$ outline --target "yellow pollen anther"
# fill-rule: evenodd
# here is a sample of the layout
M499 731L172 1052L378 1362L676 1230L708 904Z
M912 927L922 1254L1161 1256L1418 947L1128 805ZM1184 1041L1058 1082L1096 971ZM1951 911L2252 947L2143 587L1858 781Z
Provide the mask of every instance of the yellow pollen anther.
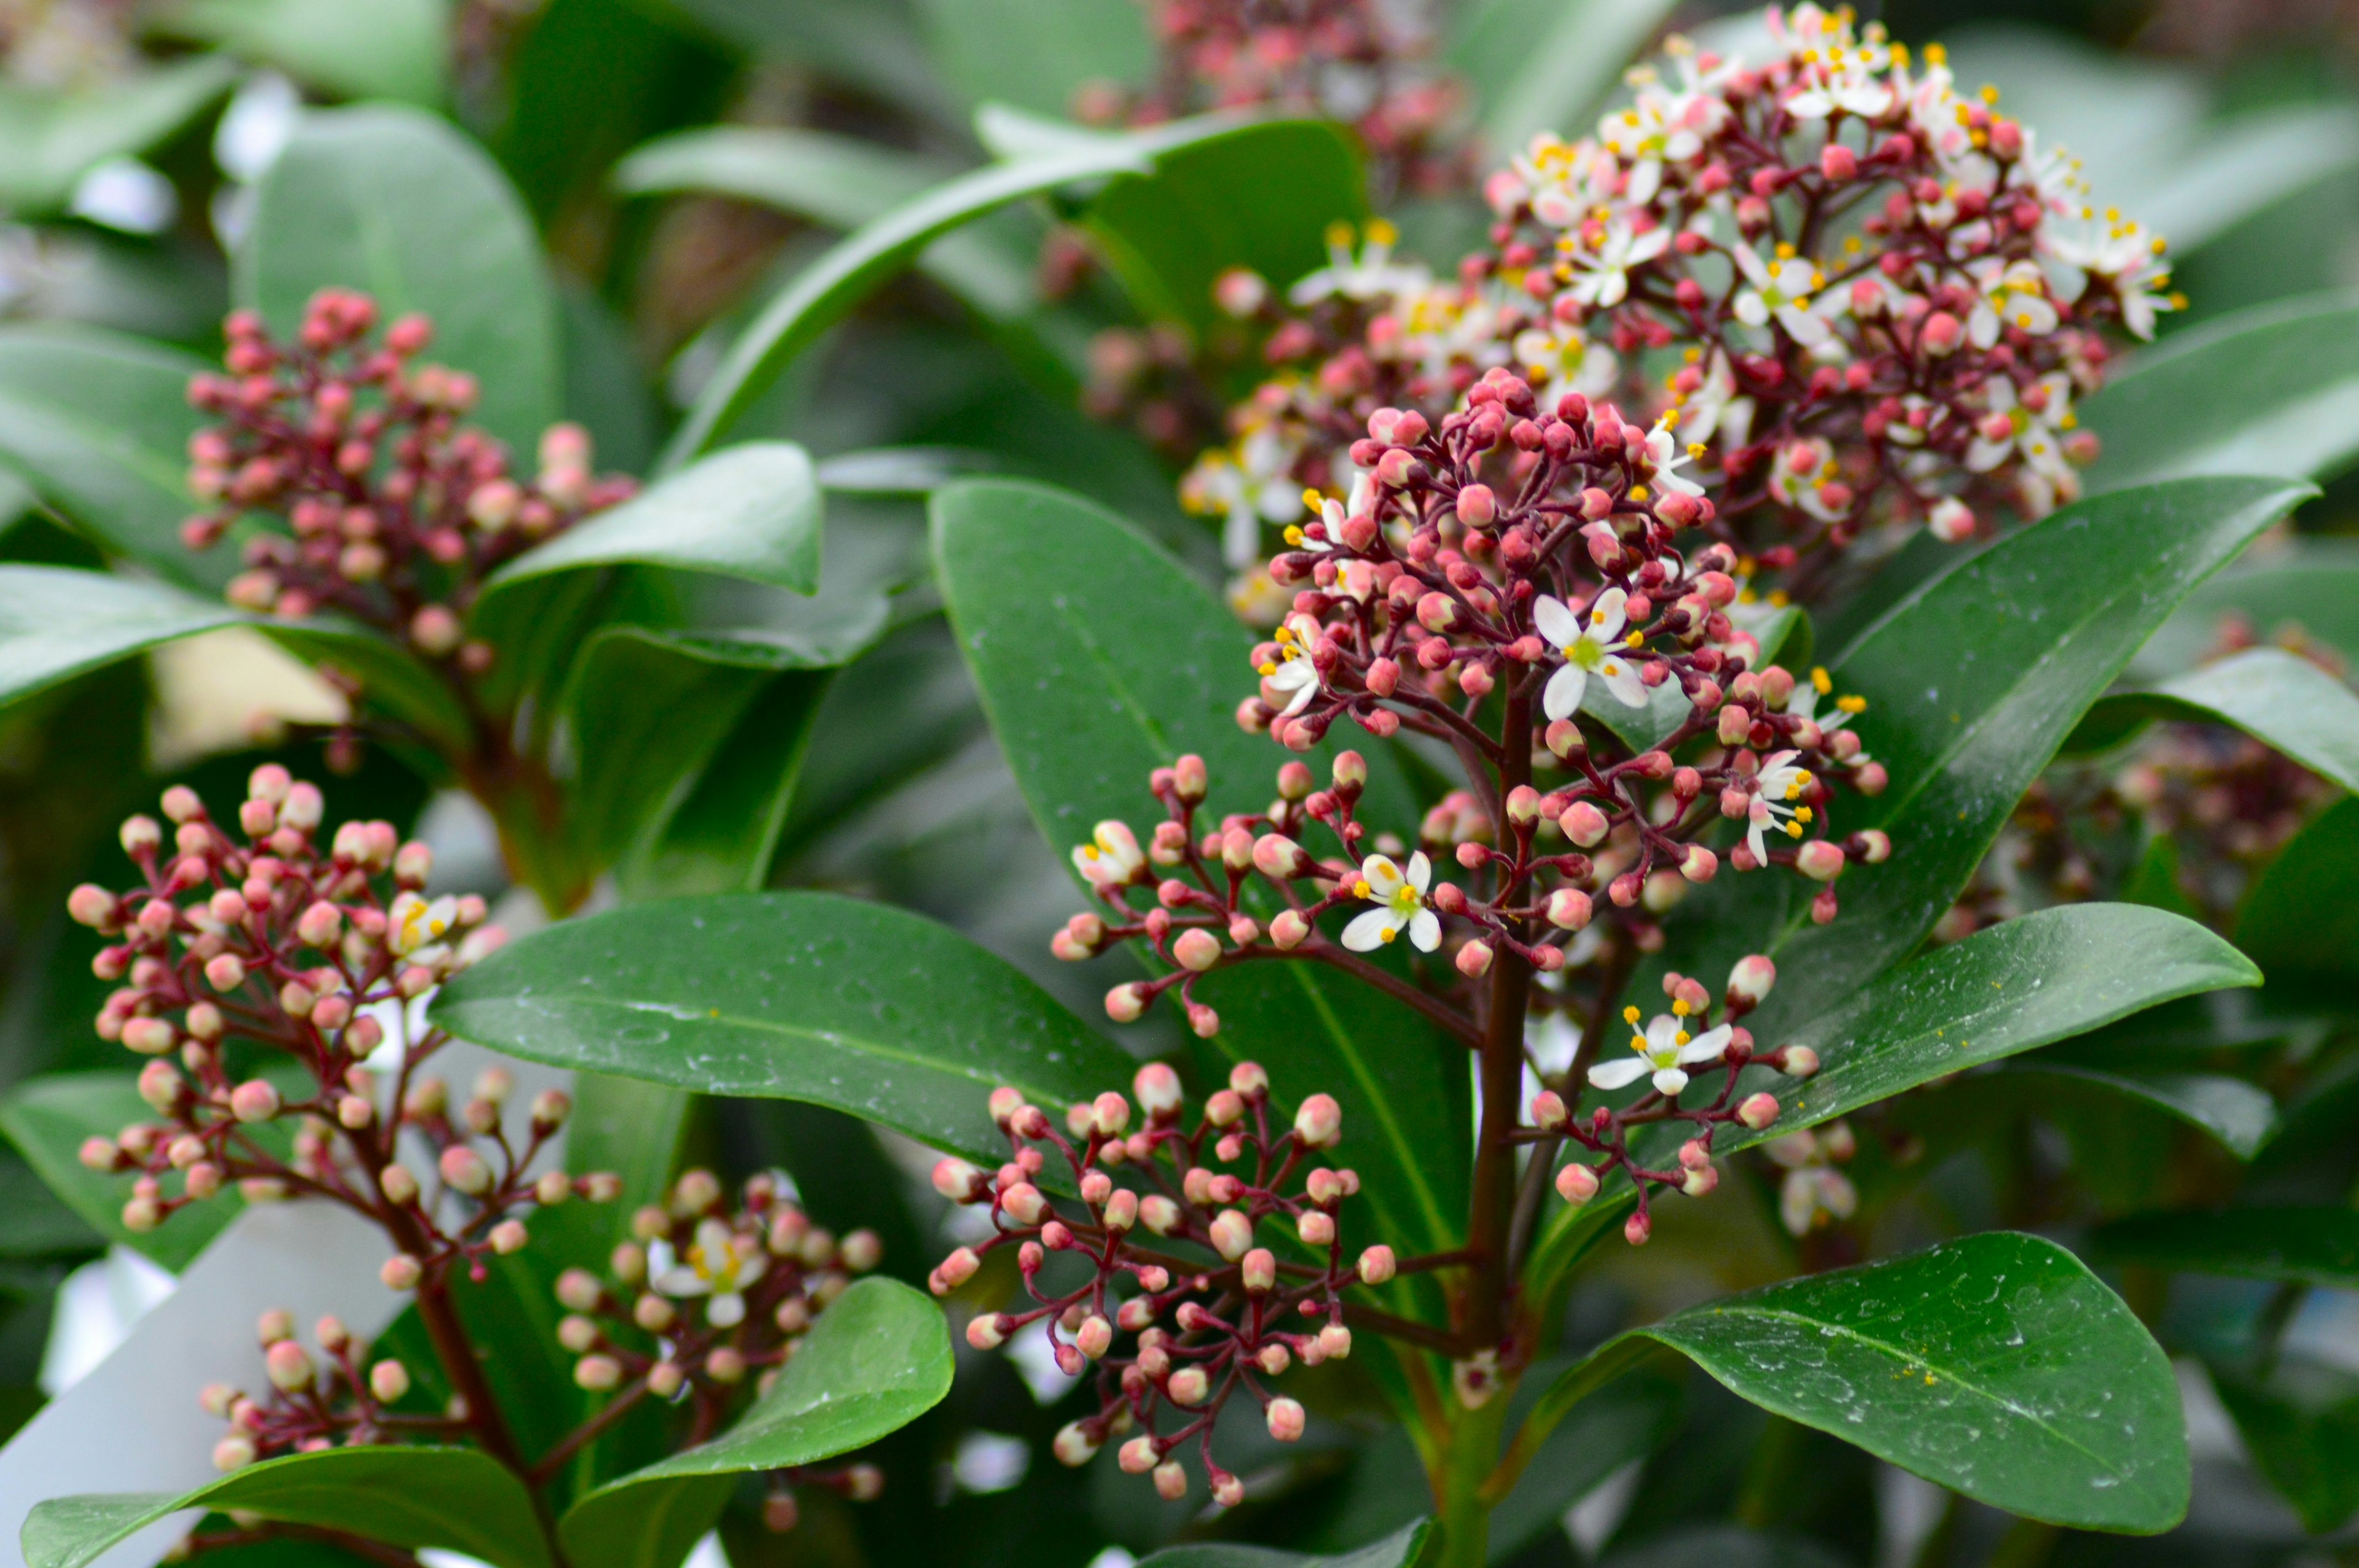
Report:
M1701 355L1701 350L1691 346L1683 351L1682 359L1685 363L1692 364L1700 362Z
M1265 677L1273 676L1277 672L1278 665L1273 661L1266 661L1257 667L1259 674ZM1095 850L1089 852L1094 857Z
M1803 836L1803 828L1799 819L1783 824L1783 829L1789 838L1798 838Z
M1330 223L1323 232L1326 243L1333 247L1349 247L1353 238L1353 228L1348 222L1339 220Z
M1672 1010L1675 1015L1682 1018L1688 1015L1690 1011L1690 1005L1682 999L1674 1000Z
M1623 1016L1625 1022L1634 1024L1637 1023L1642 1016L1639 1009L1636 1005L1625 1006Z
M1371 892L1370 884L1364 880L1355 881L1353 887L1353 895L1364 899L1369 897Z
M1374 218L1364 228L1364 236L1368 243L1379 245L1390 245L1397 240L1397 231L1393 223L1382 218Z
M1688 445L1687 451L1690 460L1701 460L1708 449L1702 442L1692 442Z
M1850 714L1854 714L1864 711L1867 706L1866 701L1863 697L1853 695L1838 698L1837 707L1841 711Z
M1798 821L1806 822L1813 819L1812 808L1806 806L1796 808L1795 815Z
M1675 1031L1674 1039L1674 1044L1682 1046L1690 1043L1690 1037L1685 1030Z
M1774 248L1774 253L1779 260L1792 259L1797 254L1795 246L1789 242L1778 242Z
M1644 642L1644 635L1640 631L1633 630L1625 636L1624 641L1625 646L1636 648L1642 646Z
M1810 683L1817 692L1822 696L1831 692L1832 683L1830 676L1823 666L1814 666L1810 673Z

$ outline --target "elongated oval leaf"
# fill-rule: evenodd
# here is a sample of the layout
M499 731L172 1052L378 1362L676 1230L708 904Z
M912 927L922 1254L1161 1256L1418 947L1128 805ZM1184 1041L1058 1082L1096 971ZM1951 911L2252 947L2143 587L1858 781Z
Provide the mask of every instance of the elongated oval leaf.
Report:
M2217 648L2224 617L2237 616L2265 641L2293 633L2324 642L2349 659L2359 660L2359 538L2299 535L2269 542L2196 589L2140 651L2129 669L2133 677L2150 682L2164 680L2197 666Z
M473 417L527 462L542 431L559 417L561 378L558 312L535 231L518 199L489 157L447 122L421 112L385 103L309 114L259 184L253 226L236 257L235 293L283 336L295 330L313 293L336 285L371 292L386 319L418 310L432 316L436 334L424 357L474 374L480 393Z
M853 136L807 129L714 126L681 132L644 144L617 164L610 178L616 192L636 196L700 191L728 195L769 205L842 229L854 229L957 173L954 166Z
M338 1529L400 1548L435 1547L460 1552L504 1568L548 1568L549 1557L537 1524L531 1499L518 1477L487 1455L467 1448L356 1446L295 1454L251 1465L184 1494L143 1493L84 1495L38 1503L24 1523L22 1542L27 1568L83 1568L113 1543L172 1513L193 1508L245 1510L274 1520Z
M0 566L0 704L25 696L87 671L178 639L240 623L246 618L223 603L205 600L161 583L70 568L26 566Z
M1060 853L1088 838L1097 820L1123 817L1143 834L1158 808L1146 788L1150 771L1192 751L1206 759L1211 786L1204 819L1266 807L1274 772L1288 754L1236 727L1234 705L1252 691L1251 635L1169 557L1110 514L1067 493L1016 482L974 480L938 492L931 506L938 579L993 727L1040 831ZM1469 1128L1462 1047L1362 980L1292 961L1244 967L1210 977L1199 990L1223 1016L1220 1049L1263 1063L1286 1102L1322 1089L1343 1106L1344 1148L1389 1233L1443 1247L1460 1222L1466 1198ZM1363 817L1375 827L1410 827L1410 796L1384 749L1371 743ZM1331 741L1310 759L1316 768L1337 749Z
M2092 1239L2101 1259L2167 1270L2359 1289L2359 1212L2347 1207L2256 1207L2212 1211L2160 1212L2130 1216L2101 1226Z
M1328 1555L1306 1554L1229 1541L1197 1542L1167 1548L1142 1560L1138 1568L1412 1568L1419 1561L1435 1522L1429 1519L1421 1519L1376 1541L1350 1552Z
M2245 899L2234 931L2238 945L2248 952L2266 956L2272 978L2340 979L2359 967L2359 907L2350 897L2354 877L2359 875L2359 797L2347 796L2332 804L2295 835L2264 870Z
M636 563L751 580L809 595L819 587L823 504L811 461L801 447L784 441L748 442L712 454L510 562L487 585L486 597L518 582L588 568Z
M2155 1108L2206 1133L2240 1159L2251 1161L2277 1130L2277 1105L2267 1091L2245 1080L2221 1074L2162 1071L2104 1070L2077 1065L2034 1060L2006 1076L2045 1078L2068 1089L2077 1086L2117 1095Z
M2332 477L2359 454L2359 297L2341 292L2275 303L2234 313L2141 352L2101 391L2081 405L2081 418L2103 438L2102 453L2087 477L2092 492L2193 474L2265 474L2317 480Z
M726 1433L712 1441L609 1483L578 1501L560 1524L568 1559L579 1568L673 1568L717 1519L740 1474L809 1465L858 1449L902 1427L940 1401L951 1387L953 1357L941 1312L926 1295L897 1281L875 1277L856 1282L823 1311L773 1388Z
M2085 1529L2154 1534L2176 1525L2189 1503L2190 1465L2178 1390L2164 1354L2118 1297L2067 1251L2038 1237L2002 1232L1973 1236L1900 1259L1812 1276L1690 1309L1611 1342L1545 1396L1534 1420L1551 1422L1602 1380L1600 1374L1653 1341L1678 1349L1734 1393L1788 1419L1829 1433L1967 1497L2026 1517Z
M717 895L669 901L566 922L509 945L440 989L433 1015L456 1035L531 1060L643 1078L712 1094L796 1098L831 1106L944 1147L1001 1162L1006 1145L984 1108L990 1089L1006 1083L1054 1108L1127 1084L1131 1062L1008 964L945 928L904 911L823 893Z
M2297 1356L2282 1356L2262 1373L2216 1358L2206 1359L2213 1388L2233 1420L2256 1468L2283 1495L2313 1534L2330 1533L2359 1511L2359 1378L2343 1368Z
M2252 648L2142 690L2110 695L2092 708L2083 725L2116 741L2122 730L2154 717L2230 723L2350 792L2359 792L2359 696L2312 663L2277 647Z

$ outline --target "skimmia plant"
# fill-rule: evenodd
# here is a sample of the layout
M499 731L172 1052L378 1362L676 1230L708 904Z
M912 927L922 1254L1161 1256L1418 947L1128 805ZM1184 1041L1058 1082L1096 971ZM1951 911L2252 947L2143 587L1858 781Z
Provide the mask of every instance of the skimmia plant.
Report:
M2358 854L2359 727L2332 556L2298 543L2212 579L2350 453L2301 410L2339 405L2310 340L2359 346L2348 305L2139 348L2180 306L2158 240L1949 57L1810 5L1663 50L1600 99L1645 10L1084 0L1056 10L924 7L942 83L1085 124L980 109L975 170L815 131L714 127L652 143L616 176L628 195L716 189L855 231L679 354L680 418L660 453L604 301L666 292L718 221L582 222L580 189L527 193L571 272L615 247L603 300L553 287L525 200L444 122L380 106L309 113L241 199L233 311L203 360L112 335L0 330L0 456L82 540L84 566L0 565L0 699L102 691L108 662L225 629L270 641L317 676L305 719L256 730L278 749L105 796L123 854L55 881L99 989L10 993L8 1013L96 1021L99 1070L37 1076L0 1100L0 1126L83 1226L187 1272L170 1313L0 1454L29 1564L77 1568L128 1539L416 1561L434 1548L509 1568L676 1568L713 1531L734 1562L1070 1561L1254 1538L1378 1568L1463 1568L1523 1557L1612 1472L1643 1467L1623 1541L1728 1520L1821 1530L1792 1476L1909 1469L1948 1494L1922 1568L1962 1568L2012 1513L2001 1562L2035 1568L2064 1530L2169 1530L2192 1487L2174 1352L2198 1354L2262 1470L2319 1530L2345 1519L2330 1378L2289 1349L2306 1287L2351 1279L2342 888ZM471 795L496 832L504 874L471 887L411 818L422 787ZM1227 428L1178 487L1222 541L1193 533L1142 449L1074 418L1075 395L1177 454ZM993 419L927 423L982 339L1054 398L988 373ZM155 1388L153 1431L75 1470L123 1368ZM2270 1281L2227 1325L2161 1282L2184 1269ZM1439 273L1418 239L1456 200L1473 252ZM853 50L855 101L890 110L912 79ZM1735 1396L1681 1415L1678 1360ZM962 473L1049 452L1052 484ZM976 81L1010 38L1039 81ZM1028 868L1079 896L1056 926Z

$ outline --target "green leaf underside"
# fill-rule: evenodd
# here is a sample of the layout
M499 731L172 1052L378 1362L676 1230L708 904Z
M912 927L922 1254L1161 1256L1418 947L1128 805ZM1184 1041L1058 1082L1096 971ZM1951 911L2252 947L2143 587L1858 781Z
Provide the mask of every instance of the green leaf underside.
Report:
M2359 696L2308 660L2277 647L2256 647L2198 668L2143 690L2110 695L2091 709L2084 724L2105 734L2109 744L2119 731L2150 718L2231 723L2347 791L2359 793Z
M1546 1398L1539 1414L1555 1420L1601 1381L1600 1368L1639 1354L1646 1340L1677 1348L1737 1395L1795 1422L1829 1433L1967 1497L2023 1516L2080 1528L2153 1534L2175 1526L2187 1509L2190 1476L2179 1395L2167 1358L2119 1298L2063 1249L2038 1237L1993 1231L1902 1258L1797 1280L1688 1310L1609 1343Z
M508 586L562 571L634 563L734 578L810 594L819 587L823 505L810 458L799 446L778 440L731 446L672 474L638 494L508 563L487 583L486 597Z
M2167 1270L2348 1288L2359 1287L2359 1212L2344 1207L2259 1207L2209 1211L2160 1212L2125 1217L2098 1227L2093 1241L2104 1259Z
M566 1515L559 1530L569 1559L580 1568L672 1568L714 1522L741 1474L811 1464L858 1449L904 1426L940 1401L949 1390L952 1369L951 1344L940 1311L926 1295L896 1281L875 1277L856 1282L822 1312L772 1389L720 1437L607 1484L581 1499Z
M1008 964L947 929L911 914L829 893L728 894L667 901L569 921L513 943L441 989L433 1017L457 1035L525 1058L665 1083L703 1093L803 1099L832 1107L996 1165L1006 1148L984 1107L990 1089L1007 1083L1051 1108L1126 1084L1132 1063Z
M1329 1555L1312 1555L1233 1542L1212 1541L1169 1547L1140 1561L1137 1568L1411 1568L1419 1560L1434 1521L1421 1519L1376 1541L1351 1552Z
M2092 492L2193 474L2260 474L2321 480L2339 472L2359 449L2359 296L2337 293L2277 302L2227 316L2142 351L2078 408L2083 423L2102 438L2101 454L2086 478Z
M527 1493L514 1475L484 1454L459 1448L353 1446L295 1454L255 1464L181 1495L160 1493L94 1494L53 1499L36 1505L23 1526L22 1543L27 1568L83 1568L108 1547L149 1523L190 1507L248 1510L272 1519L343 1530L400 1548L438 1547L463 1552L504 1568L548 1568L549 1560Z
M1235 705L1256 688L1249 661L1254 638L1169 557L1110 514L1064 492L1015 482L974 480L939 492L931 505L938 578L989 718L1036 822L1060 856L1087 840L1097 820L1120 817L1143 836L1161 814L1147 785L1150 771L1192 751L1206 759L1211 792L1198 820L1266 808L1285 752L1236 728ZM1466 1204L1469 1111L1462 1047L1406 1008L1355 978L1288 960L1244 966L1206 978L1198 992L1223 1019L1214 1046L1264 1065L1283 1104L1323 1088L1343 1106L1343 1158L1353 1163L1387 1232L1420 1247L1450 1246ZM1383 747L1364 743L1371 775L1359 815L1373 826L1408 831L1416 821L1407 787ZM1319 776L1348 734L1341 731L1305 758Z
M2119 1071L2036 1061L2018 1065L2014 1072L2038 1075L2058 1084L2088 1086L2131 1098L2204 1131L2241 1160L2251 1161L2273 1136L2278 1126L2275 1102L2266 1091L2240 1078L2215 1073Z
M485 153L448 123L417 109L379 103L306 114L288 145L259 182L252 230L235 258L234 292L283 338L294 333L314 292L329 285L363 289L375 296L383 322L417 310L432 317L435 335L420 359L469 372L478 379L479 397L470 418L507 445L516 470L530 472L540 434L560 416L560 348L557 307L535 231L516 195Z

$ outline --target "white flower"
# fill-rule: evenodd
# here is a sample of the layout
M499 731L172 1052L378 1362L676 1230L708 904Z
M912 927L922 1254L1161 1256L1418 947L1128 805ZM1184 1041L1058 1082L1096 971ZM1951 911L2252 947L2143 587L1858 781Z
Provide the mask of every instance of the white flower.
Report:
M1299 526L1289 525L1283 534L1288 546L1315 554L1333 551L1342 541L1343 526L1350 517L1369 512L1372 489L1368 474L1357 473L1352 482L1347 502L1321 496L1316 490L1305 490L1301 498L1306 507L1313 512L1321 527L1321 537L1312 538Z
M714 1327L729 1328L743 1321L746 1310L742 1290L761 1276L768 1260L758 1238L736 1233L716 1217L701 1221L685 1261L651 1267L651 1284L658 1292L674 1299L710 1295L704 1314ZM649 1250L669 1249L659 1240ZM662 1265L663 1259L651 1256L650 1265Z
M1564 655L1565 663L1550 678L1543 693L1543 709L1550 720L1567 719L1580 707L1591 673L1599 676L1617 700L1631 708L1646 706L1646 688L1636 669L1613 651L1625 625L1626 594L1620 588L1609 588L1600 594L1588 610L1586 621L1556 597L1542 595L1534 605L1534 622L1540 633Z
M1361 863L1358 880L1352 885L1353 894L1378 905L1352 919L1342 936L1344 946L1354 951L1371 951L1395 940L1405 927L1414 946L1424 952L1434 952L1440 941L1440 918L1425 903L1431 879L1431 865L1422 851L1411 854L1405 874L1386 855L1371 855Z
M1648 1022L1643 1033L1633 1033L1630 1043L1634 1056L1592 1065L1587 1076L1592 1086L1608 1090L1625 1087L1651 1072L1653 1087L1666 1097L1676 1097L1690 1082L1686 1067L1721 1059L1733 1033L1725 1023L1691 1039L1686 1031L1684 1017L1660 1013ZM1636 1009L1626 1010L1625 1016L1635 1026Z
M1299 713L1314 699L1321 681L1310 653L1321 634L1318 625L1310 616L1299 614L1288 617L1274 633L1277 655L1258 667L1267 690L1284 699L1280 713L1289 717Z
M1397 237L1394 225L1378 218L1364 226L1364 242L1355 256L1352 245L1353 232L1349 222L1332 223L1325 233L1330 264L1302 277L1289 291L1289 299L1299 307L1307 307L1321 299L1338 296L1362 302L1424 288L1430 281L1430 274L1420 265L1392 261L1392 250Z
M1605 225L1603 236L1593 252L1583 247L1573 254L1576 275L1566 291L1582 304L1593 308L1611 308L1622 302L1628 293L1628 270L1659 257L1669 246L1671 237L1669 228L1660 225L1636 234L1628 222L1617 217Z
M1796 685L1786 705L1785 712L1818 725L1823 738L1847 728L1853 718L1866 708L1865 699L1853 695L1835 699L1835 711L1823 720L1816 717L1819 701L1832 693L1832 678L1821 665L1811 669L1809 681ZM1870 760L1864 751L1854 754L1849 760L1854 765Z
M2076 236L2061 230L2047 242L2047 250L2060 262L2107 284L2117 296L2125 328L2142 340L2153 337L2157 313L2181 308L2180 297L2168 292L2170 270L2163 258L2164 241L2148 233L2138 224L2122 220L2115 211L2106 211L2104 230Z
M1757 864L1767 865L1765 834L1773 828L1798 838L1812 815L1810 806L1790 805L1810 786L1812 775L1805 769L1792 765L1797 751L1788 750L1774 753L1766 760L1755 782L1756 786L1748 806L1746 838L1748 849Z
M1723 349L1714 348L1702 385L1686 402L1680 411L1681 433L1692 443L1708 443L1719 433L1725 447L1732 449L1744 446L1748 438L1756 405L1750 396L1739 396L1732 365Z
M1680 450L1671 425L1671 416L1666 414L1650 431L1646 442L1653 481L1666 490L1690 495L1701 495L1704 486L1675 471L1703 454L1701 442L1691 444L1686 451Z
M1075 867L1093 888L1125 885L1145 864L1145 857L1131 829L1120 820L1107 819L1094 826L1093 842L1074 848L1071 854Z
M1826 320L1810 309L1810 294L1823 280L1809 262L1790 255L1778 257L1774 265L1766 262L1745 243L1739 240L1732 250L1739 269L1753 287L1740 293L1734 303L1734 315L1746 325L1760 329L1774 318L1802 347L1810 348L1827 341L1832 332Z
M1223 550L1224 563L1234 569L1254 562L1259 555L1262 523L1288 524L1300 514L1300 489L1290 474L1298 452L1275 427L1266 423L1246 435L1231 451L1207 451L1183 480L1180 492L1183 504L1200 514L1223 516Z
M1820 1224L1848 1218L1856 1210L1857 1192L1846 1175L1830 1166L1818 1165L1791 1171L1782 1179L1779 1206L1781 1222L1793 1236L1804 1236Z
M429 903L415 892L406 891L397 896L388 911L388 935L391 947L397 956L408 957L440 939L451 930L457 919L457 899L448 894Z
M2019 456L2024 466L2017 480L2023 504L2033 516L2044 515L2061 500L2072 500L2080 492L2080 478L2065 458L2062 433L2076 423L2071 406L2071 384L2069 375L2058 371L2043 377L2021 395L2009 376L1998 374L1986 383L1985 406L1989 411L1965 457L1966 467L1973 472L1989 472ZM1992 427L2003 424L2006 434L1995 434Z
M1619 372L1618 358L1605 345L1590 341L1576 326L1567 324L1528 329L1517 334L1513 342L1514 356L1537 391L1597 393L1611 385Z
M1969 339L1978 348L1988 349L1997 342L2004 327L2011 325L2039 335L2055 331L2060 316L2047 296L2045 276L2033 262L2019 260L2007 265L1994 256L1969 265L1980 296L1966 323Z

